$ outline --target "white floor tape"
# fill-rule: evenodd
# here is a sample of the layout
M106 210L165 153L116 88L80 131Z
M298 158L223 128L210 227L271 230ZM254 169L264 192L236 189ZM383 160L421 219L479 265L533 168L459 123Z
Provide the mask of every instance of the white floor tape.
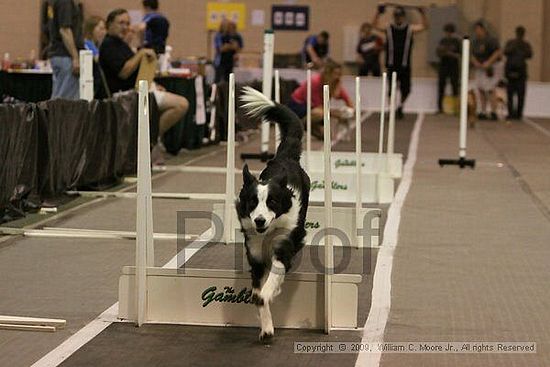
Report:
M407 158L404 168L403 176L393 202L390 206L384 231L383 242L379 251L374 274L371 307L363 332L362 343L379 343L383 342L385 328L388 320L391 303L391 280L394 250L398 242L398 233L401 217L401 211L412 182L413 169L416 162L420 131L424 118L424 113L419 113L410 140ZM359 353L356 363L356 367L363 366L374 367L379 365L382 353Z

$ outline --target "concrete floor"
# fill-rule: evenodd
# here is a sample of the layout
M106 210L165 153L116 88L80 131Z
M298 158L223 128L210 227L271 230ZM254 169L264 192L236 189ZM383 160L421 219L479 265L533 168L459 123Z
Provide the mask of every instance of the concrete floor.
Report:
M421 131L419 152L412 185L403 209L399 245L395 255L392 279L392 306L384 340L402 341L529 340L538 342L539 352L535 355L417 355L383 354L381 366L436 366L444 365L525 366L549 365L550 336L545 326L550 324L549 247L550 237L547 213L550 202L550 175L544 174L550 166L550 138L523 123L482 122L469 134L470 156L478 159L476 171L460 171L456 167L438 168L437 158L455 156L458 137L456 120L441 116L428 116ZM68 319L67 329L50 334L0 331L0 366L28 366L66 339L114 303L117 298L117 281L121 266L134 263L134 241L66 240L13 237L0 243L0 279L0 295L0 313ZM267 348L256 341L257 329L147 325L139 329L129 324L115 323L65 361L62 366L211 366L218 365L315 366L354 366L357 354L293 354L293 343L297 341L359 341L362 332L338 332L327 336L316 331L278 330L274 344ZM53 226L133 230L135 226L135 205L128 199L106 199L47 224ZM202 177L168 173L154 179L154 191L179 192L223 191L223 174ZM154 200L155 232L173 232L177 229L175 218L177 210L208 210L212 204L167 200ZM172 162L225 166L224 147L217 147L179 157ZM396 138L396 151L406 154L415 115L399 123ZM364 132L365 150L375 150L378 144L377 114L368 119ZM170 241L156 241L156 263L161 266L177 252L177 245ZM370 307L371 276L360 287L360 322L364 323ZM193 260L196 266L225 266L226 255L205 252ZM197 221L190 226L189 233L200 233L208 224ZM374 269L377 254L367 253L361 259ZM257 150L257 141L239 146L239 152ZM353 150L353 140L337 146L342 150ZM543 127L550 128L550 121L537 120ZM253 161L250 168L259 169L261 164Z

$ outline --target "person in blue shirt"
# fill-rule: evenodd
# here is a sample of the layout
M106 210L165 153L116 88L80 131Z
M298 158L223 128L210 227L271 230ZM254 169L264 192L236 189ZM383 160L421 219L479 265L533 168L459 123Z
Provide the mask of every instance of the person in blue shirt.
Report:
M84 45L85 49L92 51L95 60L97 61L99 56L99 47L104 38L106 34L106 29L105 22L102 17L96 16L91 16L85 20L83 27Z
M215 78L215 83L222 81L228 81L229 75L233 70L234 65L239 53L243 46L243 40L241 36L237 31L235 22L234 23L225 19L220 24L220 28L215 36L214 43L216 54L214 61L215 71L216 69Z
M158 55L165 53L166 43L169 33L170 24L167 18L158 11L159 7L159 0L143 0L142 3L145 14L141 22L137 27L137 32L143 36L143 47L153 49Z
M94 98L104 98L110 95L102 74L102 71L99 65L99 48L107 33L104 19L98 16L89 16L84 22L83 28L84 46L85 49L92 51L94 62L93 66L94 88Z
M322 68L324 61L329 53L329 32L323 31L316 35L311 35L306 38L302 51L302 60L305 66L312 63L315 68Z

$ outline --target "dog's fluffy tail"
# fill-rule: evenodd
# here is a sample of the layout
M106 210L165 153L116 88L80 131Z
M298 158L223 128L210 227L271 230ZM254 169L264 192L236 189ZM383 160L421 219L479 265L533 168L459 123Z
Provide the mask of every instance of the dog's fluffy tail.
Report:
M248 115L255 117L259 117L266 122L274 122L279 125L281 133L281 143L277 151L277 156L288 158L299 161L302 150L302 145L301 141L303 134L302 124L299 118L287 107L281 104L269 100L265 95L249 86L243 87L243 93L240 98L243 103L242 107L246 109Z

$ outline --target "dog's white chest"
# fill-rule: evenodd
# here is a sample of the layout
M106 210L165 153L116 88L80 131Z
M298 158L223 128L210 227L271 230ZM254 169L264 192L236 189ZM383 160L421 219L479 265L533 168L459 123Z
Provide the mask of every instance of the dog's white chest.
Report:
M273 253L273 247L271 241L267 240L265 235L253 235L248 238L247 244L251 257L257 261L265 263L271 261Z

